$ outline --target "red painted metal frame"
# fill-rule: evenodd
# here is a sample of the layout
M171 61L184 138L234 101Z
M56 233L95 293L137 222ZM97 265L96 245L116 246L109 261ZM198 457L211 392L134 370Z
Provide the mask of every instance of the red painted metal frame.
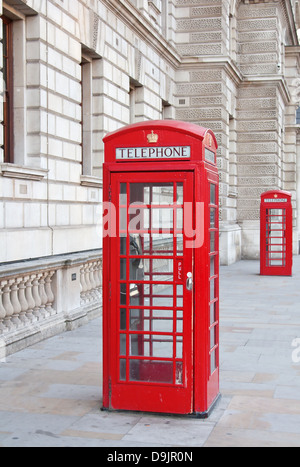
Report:
M186 258L185 275L188 267L193 264L193 276L194 282L193 299L190 305L191 309L188 315L191 322L186 325L185 336L185 358L190 355L191 360L187 362L184 386L180 387L165 384L132 382L125 384L116 379L118 369L117 316L116 290L113 283L118 277L117 240L106 236L103 241L103 409L135 410L166 413L199 414L206 416L219 394L219 257L218 172L216 165L216 155L217 143L214 135L211 131L198 126L174 121L151 121L126 127L105 137L105 161L103 169L104 188L103 193L103 200L117 202L116 195L118 183L122 180L137 182L175 182L183 178L186 186L185 193L187 200L194 200L194 211L193 228L195 228L196 202L204 206L203 244L191 251L186 250ZM191 156L189 160L173 160L115 161L115 148L140 147L150 147L146 137L152 132L158 135L158 142L150 145L151 147L184 146L191 146ZM216 185L215 205L210 202L210 184ZM210 239L211 231L215 231L215 251L210 251ZM215 297L211 301L210 292L210 284L212 280L215 284ZM215 211L215 225L211 229L210 222L211 209ZM211 277L210 269L211 257L215 258L214 273ZM210 321L210 309L213 304L215 321ZM212 370L210 360L214 355L216 363ZM213 347L210 343L211 332L214 334ZM208 149L209 161L205 156L205 149ZM190 299L186 298L186 305ZM190 297L186 291L185 296Z
M278 190L272 190L262 194L261 199L261 213L260 217L261 221L260 258L260 271L261 275L281 276L291 276L293 264L293 214L291 196L289 192Z

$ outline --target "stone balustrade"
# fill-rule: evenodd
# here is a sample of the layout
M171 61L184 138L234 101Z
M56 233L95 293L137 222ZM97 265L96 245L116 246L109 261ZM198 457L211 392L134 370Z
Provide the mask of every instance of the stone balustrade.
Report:
M0 358L10 353L14 352L45 338L75 327L100 314L102 303L102 267L101 250L90 252L70 255L56 256L30 261L0 265Z
M54 270L47 270L39 272L27 274L22 274L15 277L0 278L0 334L7 332L12 332L36 322L47 319L49 317L55 315L57 311L53 307L55 299L52 288L52 281L56 271Z
M83 306L92 303L98 300L100 301L102 296L102 260L97 260L99 261L94 261L83 264L80 268L80 284L81 294L80 292L81 304Z

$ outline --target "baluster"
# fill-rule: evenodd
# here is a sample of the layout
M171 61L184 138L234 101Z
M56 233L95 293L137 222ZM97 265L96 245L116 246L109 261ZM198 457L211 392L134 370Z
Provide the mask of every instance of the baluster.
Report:
M25 278L26 282L25 287L26 285L25 291L25 295L28 305L28 309L26 313L27 318L32 322L36 322L37 318L33 313L35 306L35 301L32 294L32 289L33 285L32 283L35 276L31 275L32 276L28 276Z
M41 300L41 308L40 312L42 315L44 319L50 316L49 312L46 309L46 305L48 301L47 295L45 291L45 275L48 273L46 272L39 274L39 293Z
M25 283L28 279L26 277L22 277L19 286L19 293L18 295L21 308L20 316L19 317L23 324L25 325L29 323L30 323L30 321L27 316L26 314L29 308L29 305L26 299L25 293L25 289L26 289Z
M86 296L87 302L91 302L92 301L91 294L91 288L92 288L90 280L90 274L89 265L88 263L84 265L85 273L85 279L87 286L87 291Z
M101 296L100 287L101 283L100 274L100 262L98 261L94 263L94 275L95 285L95 289L97 296L97 300L100 300Z
M46 309L51 316L56 314L56 310L53 308L53 304L55 297L53 293L51 285L52 281L52 278L55 273L55 271L49 271L46 273L45 284L45 290L47 297Z
M4 324L9 331L11 331L15 330L15 327L11 319L13 315L14 311L10 298L10 286L12 281L7 280L3 282L4 289L3 287L3 296L2 301L4 309L5 309L6 315L4 319Z
M14 313L13 311L12 321L17 328L19 328L23 324L19 317L20 313L21 313L22 309L18 296L18 292L20 281L21 283L21 278L14 278L16 279L12 279L11 288L11 303L13 307Z
M42 317L40 313L42 301L40 296L39 293L39 279L41 275L42 274L35 274L31 277L33 277L32 286L32 295L34 302L34 306L33 313L35 317L36 317L39 321Z
M6 315L6 312L3 305L2 300L3 291L2 288L2 284L0 284L0 334L2 334L6 329L3 323Z
M89 263L89 276L91 287L91 300L97 300L96 284L95 279L95 264L96 263L93 262Z
M101 292L102 280L102 274L101 276L102 266L101 261L98 261L97 264L98 268L97 266L97 290L98 288L99 292Z
M83 264L80 268L80 280L81 292L80 296L81 300L81 304L84 304L85 302L86 285L85 278L84 268Z

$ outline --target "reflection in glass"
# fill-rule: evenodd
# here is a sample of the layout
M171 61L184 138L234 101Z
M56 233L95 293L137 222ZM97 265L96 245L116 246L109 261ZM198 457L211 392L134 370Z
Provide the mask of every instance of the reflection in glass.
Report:
M134 334L130 336L130 356L140 356L162 358L173 358L173 336L164 336L160 335L148 334Z
M120 359L120 381L126 381L126 360L124 359Z
M178 385L184 384L183 383L183 362L176 362L176 379L175 384Z
M164 205L168 205L173 204L173 194L174 192L173 183L152 184L138 183L130 183L130 204L134 203L150 205L151 204Z
M126 334L120 334L120 355L125 356L126 356Z
M142 360L136 360L132 359L129 363L130 381L152 382L157 383L173 384L173 362L156 361Z
M216 258L215 256L211 256L210 259L210 277L214 276L215 274L215 258Z
M215 279L211 279L210 282L210 299L211 301L215 299L216 298L215 295Z
M210 358L210 370L211 374L215 371L217 367L216 364L216 350L215 350L211 353Z
M183 183L177 183L177 204L183 204Z
M213 252L215 252L215 232L210 232L210 250L211 254Z
M126 319L127 312L126 314L126 309L122 309L124 308L120 309L120 330L126 330L127 326Z
M212 325L216 320L216 302L214 302L210 304L210 325Z
M210 227L212 228L216 227L216 210L215 208L211 208L210 211Z
M210 184L210 204L212 204L216 205L216 185L214 184Z
M127 184L125 183L121 183L120 186L120 196L119 200L120 206L127 206Z

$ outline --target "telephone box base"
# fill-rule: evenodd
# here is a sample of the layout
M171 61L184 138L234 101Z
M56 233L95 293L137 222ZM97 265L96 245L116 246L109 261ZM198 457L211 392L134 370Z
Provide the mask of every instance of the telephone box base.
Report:
M171 413L153 412L149 412L133 410L115 409L107 408L103 407L102 406L100 410L104 412L119 413L143 414L147 415L164 416L180 418L206 419L210 417L211 413L213 412L217 405L220 401L223 395L219 394L218 395L211 405L207 411L203 412L196 412L189 414L177 414Z

